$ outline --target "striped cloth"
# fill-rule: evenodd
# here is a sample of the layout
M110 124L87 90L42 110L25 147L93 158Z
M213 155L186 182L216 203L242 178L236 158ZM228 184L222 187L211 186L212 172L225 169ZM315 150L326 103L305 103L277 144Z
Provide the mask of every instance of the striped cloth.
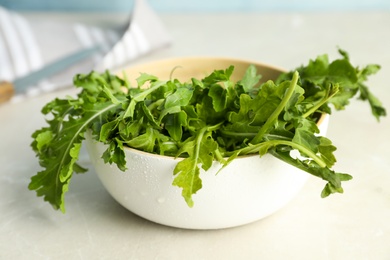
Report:
M56 75L43 80L34 86L29 87L29 91L25 95L14 97L14 101L20 100L27 96L33 96L43 92L50 91L66 86L70 86L73 76L78 73L87 73L93 69L100 71L107 69L115 69L129 62L158 48L168 45L171 40L159 18L149 6L145 0L136 0L128 24L119 28L108 29L77 23L61 23L54 21L28 19L20 14L5 9L0 6L0 80L12 81L16 78L27 75L31 72L40 68L46 64L82 49L98 45L100 50L90 58L86 59Z

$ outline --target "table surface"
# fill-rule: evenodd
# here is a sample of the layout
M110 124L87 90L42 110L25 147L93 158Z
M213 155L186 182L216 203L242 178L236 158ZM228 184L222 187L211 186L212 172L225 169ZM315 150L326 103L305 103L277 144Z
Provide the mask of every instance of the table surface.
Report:
M154 224L131 213L115 202L105 190L91 168L87 174L75 176L66 198L67 208L66 215L56 211L27 188L30 177L39 170L38 162L30 148L31 133L42 125L44 120L40 113L41 107L56 96L64 96L75 91L68 89L28 99L21 103L10 103L0 106L0 135L2 139L0 149L0 259L301 259L390 259L390 140L389 136L390 120L384 117L379 124L370 114L368 105L360 101L353 101L345 111L334 113L331 118L328 136L338 148L336 170L351 173L355 179L344 184L345 193L321 199L319 195L324 183L314 177L310 179L300 193L286 207L269 217L241 227L219 230L185 230ZM348 51L354 64L365 65L369 63L382 64L382 70L368 81L372 89L389 110L390 96L387 77L390 73L390 12L328 13L319 13L240 13L218 14L161 14L162 19L172 36L173 44L169 47L155 52L142 58L138 62L177 56L221 56L248 59L268 63L289 69L295 68L320 54L329 53L331 58L337 58L337 45ZM69 21L75 19L93 24L102 25L123 21L125 17L113 14L104 16L93 14L53 14L27 13L30 19L47 19L54 17L58 20ZM84 165L90 165L84 150L80 158Z

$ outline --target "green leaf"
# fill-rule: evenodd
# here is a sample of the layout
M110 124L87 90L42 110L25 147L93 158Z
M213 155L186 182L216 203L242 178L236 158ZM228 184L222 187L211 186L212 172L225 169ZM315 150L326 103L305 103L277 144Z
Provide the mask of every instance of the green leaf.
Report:
M213 161L213 151L217 149L217 144L211 137L211 132L207 131L209 127L205 127L199 131L194 139L190 138L181 149L180 153L186 152L189 156L177 164L174 170L175 177L172 185L182 188L182 195L190 208L194 205L192 197L202 186L202 182L199 176L200 170L197 164L202 164L202 168L206 170L210 168Z
M76 164L81 143L83 139L83 135L88 127L93 121L118 106L111 103L103 103L101 104L94 104L86 110L82 117L73 118L71 115L68 120L65 120L66 113L62 114L56 114L57 117L53 120L50 126L53 134L51 141L40 148L45 148L37 152L40 161L40 165L45 169L32 177L29 186L29 190L36 190L38 196L43 196L45 201L47 201L55 208L65 212L64 201L64 195L68 189L68 186L76 165L77 171L81 171L82 168ZM57 100L49 104L56 111L67 111L70 113L69 105L61 100Z
M105 142L109 139L111 134L115 131L118 124L118 120L113 120L115 121L106 122L108 123L103 124L100 130L100 134L99 141L104 143Z
M199 149L199 161L201 162L202 168L206 171L211 167L214 160L214 152L218 149L218 145L216 141L212 138L212 132L206 132L201 141Z
M361 84L359 84L360 94L360 99L363 100L368 100L371 110L372 113L379 122L380 117L382 116L386 116L386 111L382 104L377 97L374 96L365 85Z
M368 80L368 76L370 76L376 74L381 68L381 66L377 64L370 64L366 66L360 71L359 77L359 81L363 82L364 81Z
M122 102L120 101L119 101L117 97L114 96L114 95L108 87L104 85L103 88L104 93L106 94L113 104L119 104Z
M245 132L253 121L254 116L254 112L259 110L259 102L253 102L253 100L250 96L246 94L242 94L240 97L240 102L239 100L240 107L239 111L235 112L235 111L228 113L228 120L231 124L229 128L229 130L239 132ZM255 128L254 131L258 129L259 128Z
M277 85L272 81L268 81L260 86L260 90L257 97L250 102L250 106L252 109L254 115L253 118L254 125L261 125L265 123L268 119L274 112L280 104L284 94L289 85L288 81L278 85Z
M180 112L172 114L166 117L165 126L169 134L174 140L178 142L182 139L183 129L182 127L187 125L187 115L184 111L180 111Z
M340 49L341 58L330 62L327 55L321 55L304 66L280 75L276 81L267 81L259 85L260 76L254 66L249 66L241 80L234 83L231 79L235 67L216 70L203 78L182 82L176 79L162 81L153 75L141 73L137 80L138 88L129 88L129 80L125 75L123 80L107 71L103 73L78 74L74 78L74 83L81 91L76 98L56 99L43 106L42 113L48 117L46 126L34 132L31 146L36 154L43 169L31 178L29 188L58 209L65 211L64 200L73 173L81 173L87 170L77 163L85 132L89 130L95 140L108 144L102 155L104 162L117 165L120 170L126 170L125 146L152 153L182 157L175 167L173 184L182 189L182 195L189 206L194 206L193 195L202 188L201 169L207 171L216 160L225 167L238 156L247 154L272 155L327 182L320 196L325 197L333 193L343 193L342 182L352 179L350 175L331 170L337 160L333 152L337 149L328 138L321 137L316 123L321 114L343 109L349 104L352 97L357 96L362 100L368 101L373 115L378 119L387 113L379 100L366 85L367 78L379 71L380 65L369 64L361 69L351 64L348 53ZM293 151L299 151L300 156L295 156Z
M202 182L199 176L200 172L198 165L197 167L198 162L197 158L188 157L182 160L183 161L178 162L174 170L174 174L177 175L172 184L181 188L182 188L182 195L186 202L189 207L193 207L194 203L192 197L192 195L202 188Z
M136 103L135 99L131 99L123 115L123 118L133 117L135 110L135 109L137 102Z
M297 128L294 137L292 141L298 144L308 148L314 152L315 153L319 152L318 151L318 146L320 143L320 142L316 136L314 136L312 132L301 128Z
M364 82L368 80L368 76L375 74L381 69L380 65L374 64L370 64L366 66L361 70L357 72L359 77L358 82L358 86L360 93L360 94L359 98L364 101L368 101L370 105L372 114L373 114L378 121L379 121L380 117L382 116L386 116L386 111L382 104L377 97L374 96L374 95L364 83Z
M35 138L36 142L35 149L37 152L42 152L42 148L49 144L50 144L51 140L52 142L53 136L53 132L49 130L45 130L47 131L43 131L37 134Z
M154 150L156 142L156 140L159 136L157 131L151 127L147 128L146 127L146 132L126 142L127 145L131 147L152 153Z
M118 125L119 134L122 140L129 140L139 135L139 134L143 128L143 117L140 118L140 119L132 121L124 122L126 121L120 121Z
M206 88L205 87L205 86L201 80L194 78L191 79L192 83L192 84L195 88L198 87L202 89Z
M308 148L315 153L319 152L318 151L318 147L320 144L320 139L314 134L319 133L319 131L318 127L315 122L307 119L302 119L302 118L298 120L298 125L295 129L295 133L293 138L292 141L305 147Z
M325 78L324 78L328 73L329 62L328 57L327 55L320 55L314 60L310 60L310 61L306 68L299 70L300 71L301 79L303 79L313 84L318 85L323 83Z
M256 145L250 145L254 147L252 148L258 150L258 152L260 156L261 157L268 153L270 149L274 147L275 145L274 143L270 142L266 142L262 143L262 145L259 145L257 149Z
M116 138L113 138L109 143L108 147L104 152L102 156L102 160L103 159L105 163L109 163L110 164L115 163L120 170L124 171L127 169L126 164L125 154L124 151L123 142Z
M349 60L349 56L348 52L340 48L338 48L338 51L341 56L345 58L343 59Z
M207 95L208 96L204 96L201 102L195 104L195 106L197 117L201 122L198 128L202 128L206 125L213 125L218 123L224 119L226 115L225 116L225 111L218 111L220 112L214 111L212 98Z
M323 161L326 163L327 167L331 168L335 163L336 161L336 159L333 153L335 150L336 152L336 148L328 138L324 137L320 137L319 139L320 141L320 145L318 146L318 150Z
M197 143L196 140L196 136L191 136L189 137L181 143L181 146L179 150L176 155L176 158L181 157L190 157L194 155L195 153L195 147Z
M166 99L164 107L167 108L176 107L174 106L179 106L179 107L188 105L188 104L191 99L193 92L193 91L185 87L181 87L183 88L178 88L175 92L170 95L167 96Z
M160 122L160 123L164 121L164 119L167 115L172 114L178 113L182 111L181 107L177 106L173 106L175 107L166 108L168 109L163 109L160 113L158 121Z
M60 172L59 178L61 182L66 182L66 180L70 178L74 171L74 165L78 159L79 154L81 146L81 143L74 143L73 147L69 150L69 154L70 160L67 160L67 162L63 164L63 165Z
M160 126L159 124L154 117L154 116L147 106L146 106L144 102L140 102L142 103L140 104L143 114L147 120L148 123L154 127L158 129Z
M254 88L259 82L261 78L261 75L257 74L257 70L255 66L254 65L250 65L246 71L243 77L239 82L238 80L238 84L242 86L245 92L251 92Z
M162 86L163 86L167 83L164 81L153 81L150 87L151 88L146 89L141 92L137 93L131 99L129 103L125 109L125 111L122 116L124 119L130 117L131 119L134 115L135 110L137 102L144 102L148 95L157 90ZM151 78L149 77L153 77L149 75L145 75L144 77ZM146 80L143 77L142 80Z
M210 86L210 87L208 95L212 98L212 101L213 107L216 112L220 112L224 110L226 106L227 102L227 91L219 85L218 84L214 84Z
M208 76L203 79L203 83L210 84L214 84L220 82L229 81L232 74L234 70L234 66L230 66L225 70L215 70Z
M138 86L139 87L143 86L146 82L150 81L153 82L158 80L158 78L156 76L145 73L141 73L139 77L136 79Z
M351 64L349 60L341 59L340 60L336 60L332 62L329 66L328 71L330 77L334 79L337 83L342 84L351 84L356 83L358 79L357 77L356 70Z
M293 75L291 82L284 82L278 85L276 89L276 94L281 92L281 88L283 90L283 94L282 98L280 102L274 110L269 116L254 138L253 138L251 142L253 143L257 143L261 141L266 133L269 132L274 123L277 122L278 118L280 114L285 108L289 101L296 91L297 84L299 77L298 71L297 73L296 71Z
M269 152L276 157L300 169L324 180L328 182L327 183L324 188L321 194L321 197L326 197L333 193L344 193L341 185L341 181L346 181L352 179L350 175L342 173L338 173L331 170L327 167L321 167L317 164L312 161L302 161L298 159L295 159L290 156L288 152L283 152L272 150Z

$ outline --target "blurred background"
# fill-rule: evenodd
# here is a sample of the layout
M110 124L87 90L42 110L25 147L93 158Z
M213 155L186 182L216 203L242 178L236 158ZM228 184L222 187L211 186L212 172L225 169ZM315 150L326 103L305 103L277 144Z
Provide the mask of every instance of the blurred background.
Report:
M222 1L218 0L211 1L209 0L149 0L150 5L157 11L162 12L209 12L258 11L264 12L281 11L356 11L379 10L390 10L390 0L318 0L226 0ZM92 12L125 12L132 8L134 0L112 0L108 1L84 0L69 0L65 1L55 0L0 0L0 5L7 8L16 10L53 11L78 11L83 12L87 11Z
M71 87L75 73L88 72L101 61L115 61L104 68L123 67L147 61L183 56L206 56L229 57L260 62L287 69L293 69L318 55L328 53L331 59L340 57L337 52L337 46L349 52L354 65L381 64L382 70L369 80L374 92L389 109L390 99L389 83L390 67L390 0L146 0L140 8L133 8L135 0L0 0L0 80L12 80L77 51L92 46L101 45L102 50L88 59L47 78L7 104L0 106L0 206L0 259L96 259L100 258L145 259L306 259L327 260L331 259L390 260L390 163L389 116L376 125L366 104L357 101L344 111L333 114L328 135L337 147L337 170L353 174L355 179L345 185L345 194L322 200L319 195L324 183L313 177L294 201L279 214L241 228L205 232L171 229L150 223L130 214L109 197L94 173L81 176L70 189L70 208L66 215L59 215L27 189L30 176L40 168L30 147L32 133L45 122L40 111L43 105L58 96L73 95L77 89ZM91 165L86 152L80 162Z

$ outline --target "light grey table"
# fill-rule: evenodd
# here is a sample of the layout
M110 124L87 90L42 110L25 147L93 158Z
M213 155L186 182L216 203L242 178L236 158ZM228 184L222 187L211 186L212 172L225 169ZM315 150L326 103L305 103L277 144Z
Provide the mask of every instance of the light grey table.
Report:
M344 185L345 193L322 200L319 195L323 185L322 181L311 178L296 198L284 208L268 218L240 227L222 230L196 231L171 228L152 223L136 216L116 203L103 188L93 170L74 178L66 198L67 206L66 215L55 211L32 192L27 190L29 179L40 167L29 146L32 132L43 124L43 118L40 113L41 106L55 97L74 94L74 90L68 89L25 100L21 103L11 103L0 106L0 251L0 259L300 259L390 259L390 118L385 118L379 124L371 117L367 104L354 100L346 110L332 115L328 135L338 148L336 169L353 174L354 179ZM261 61L289 69L295 68L320 54L329 53L331 58L337 57L336 47L340 46L350 52L354 64L379 63L383 69L369 80L373 91L390 109L389 77L390 73L390 12L359 13L270 13L190 14L161 14L162 19L172 35L173 43L171 47L155 52L137 61L141 62L175 56L225 56ZM46 14L33 13L25 14L34 19L49 19L54 17L66 21L77 19L93 24L118 23L125 18L119 15L65 14ZM88 166L88 156L83 152L81 161Z

